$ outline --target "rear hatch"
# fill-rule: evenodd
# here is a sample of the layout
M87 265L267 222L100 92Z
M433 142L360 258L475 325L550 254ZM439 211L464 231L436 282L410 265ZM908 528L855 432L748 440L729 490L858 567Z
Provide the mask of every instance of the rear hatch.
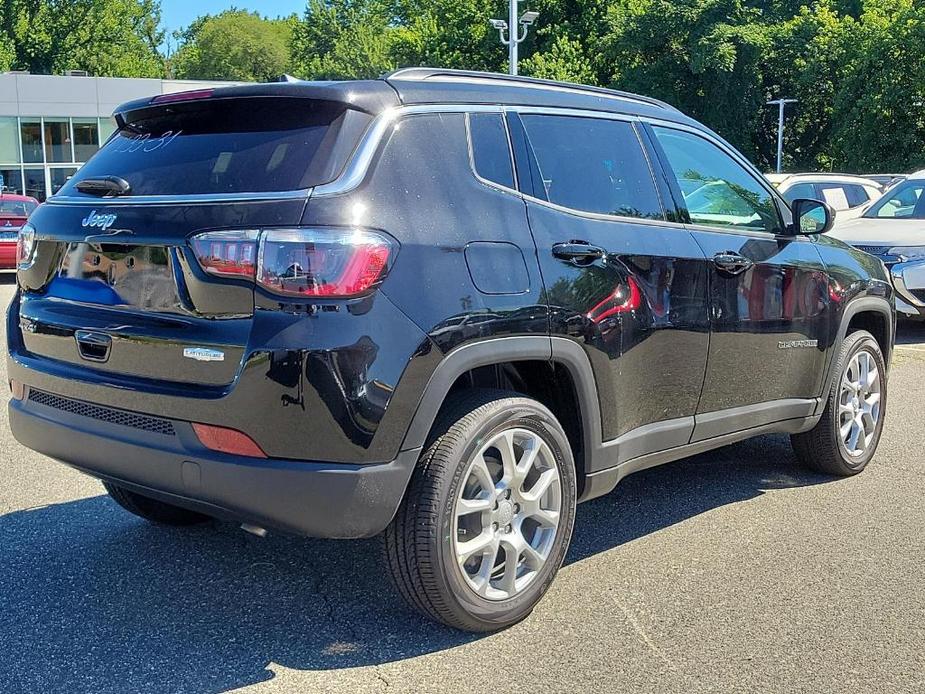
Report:
M299 225L312 186L334 179L370 117L332 102L290 97L206 98L169 97L165 102L141 105L121 114L118 133L30 220L37 238L31 267L20 269L20 325L26 352L124 379L173 383L218 390L233 383L245 359L254 316L254 283L239 276L240 268L252 270L256 260L255 234L261 228Z

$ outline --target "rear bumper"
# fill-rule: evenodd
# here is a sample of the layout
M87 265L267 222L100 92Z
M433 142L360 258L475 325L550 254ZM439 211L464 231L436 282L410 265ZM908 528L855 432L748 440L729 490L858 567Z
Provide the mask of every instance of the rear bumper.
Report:
M54 407L28 398L9 402L9 421L14 437L26 446L101 479L112 481L144 494L210 515L302 535L333 538L369 537L382 531L394 516L418 457L419 450L403 451L395 461L381 464L357 465L236 457L210 451L200 445L188 423L163 419L158 427L130 425L131 413L125 413L119 422L106 421L89 405L91 416Z

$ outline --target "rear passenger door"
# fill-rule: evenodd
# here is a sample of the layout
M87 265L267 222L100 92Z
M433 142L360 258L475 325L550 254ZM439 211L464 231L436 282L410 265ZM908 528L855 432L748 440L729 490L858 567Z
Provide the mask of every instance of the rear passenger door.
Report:
M786 419L812 415L821 389L827 339L829 300L827 274L812 237L789 235L785 229L776 198L762 176L746 167L726 146L695 132L659 125L651 130L667 175L692 232L711 264L711 338L706 376L699 406L694 441Z
M636 122L609 116L593 117L525 109L508 115L520 187L525 196L530 226L535 239L550 312L552 336L572 339L583 347L593 368L599 394L605 452L591 463L599 469L642 455L688 443L705 371L708 346L707 271L704 255L689 232L667 216L661 200L669 191L658 189Z

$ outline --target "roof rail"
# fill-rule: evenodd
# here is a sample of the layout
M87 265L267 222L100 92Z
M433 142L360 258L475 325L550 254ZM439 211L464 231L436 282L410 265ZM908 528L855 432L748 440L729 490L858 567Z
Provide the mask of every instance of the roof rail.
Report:
M488 81L500 83L507 83L511 86L555 89L643 103L672 111L678 111L675 107L660 100L622 91L574 83L498 73L464 70L417 67L401 68L382 77L387 81L425 81L429 80L442 81Z

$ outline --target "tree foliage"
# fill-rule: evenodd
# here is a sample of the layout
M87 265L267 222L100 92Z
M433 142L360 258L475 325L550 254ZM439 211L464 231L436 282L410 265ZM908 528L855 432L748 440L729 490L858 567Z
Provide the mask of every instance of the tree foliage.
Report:
M83 69L94 75L134 77L163 75L164 62L157 49L164 36L160 27L160 6L156 0L0 0L0 67L44 74L57 74L70 69Z
M709 125L766 168L772 165L776 147L777 112L765 102L779 96L799 99L786 113L785 166L792 170L906 170L925 165L925 4L922 0L524 0L520 10L538 10L541 16L521 46L520 72L536 77L608 86L662 98ZM288 72L309 79L370 78L409 64L506 72L508 56L488 18L507 18L507 0L307 0L303 14L275 20L237 9L199 19L177 36L182 43L169 68L180 77L260 81ZM155 49L162 41L157 0L0 0L0 67L51 73L79 67L97 74L158 76L164 72L164 62Z
M287 72L291 66L290 49L295 19L264 19L257 13L232 9L216 15L206 15L199 18L184 31L177 34L182 44L171 61L174 75L179 78L262 82L276 78Z

